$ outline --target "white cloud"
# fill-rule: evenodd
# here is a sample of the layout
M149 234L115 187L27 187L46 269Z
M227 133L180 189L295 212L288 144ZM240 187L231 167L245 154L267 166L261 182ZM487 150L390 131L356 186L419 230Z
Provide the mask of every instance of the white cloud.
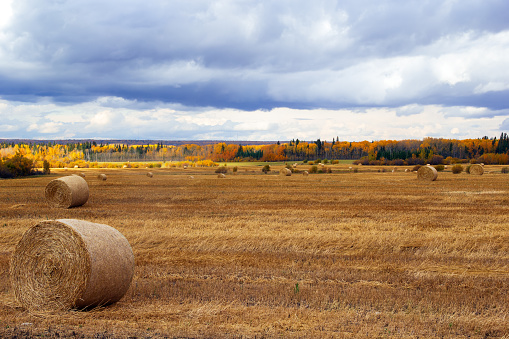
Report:
M490 82L492 81L489 82L484 84L480 84L474 88L474 93L476 94L480 94L490 92L509 90L509 83L506 83L499 81Z
M58 134L61 130L62 123L48 122L40 125L36 124L32 124L28 126L27 131L32 132L34 131L38 133L45 134Z
M90 124L85 127L89 130L96 130L100 131L109 130L116 130L122 127L123 120L123 115L118 112L114 112L110 110L104 110L97 113L90 119Z
M12 8L12 0L2 0L0 3L0 30L9 24L12 18L13 13Z
M18 127L13 125L3 124L1 125L0 126L0 132L10 132L17 131L18 129Z

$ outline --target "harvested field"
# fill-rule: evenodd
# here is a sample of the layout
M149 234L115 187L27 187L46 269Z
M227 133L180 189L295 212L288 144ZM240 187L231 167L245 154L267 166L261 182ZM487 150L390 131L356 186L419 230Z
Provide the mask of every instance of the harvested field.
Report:
M143 177L144 169L100 170L108 176L108 181L89 180L90 197L86 205L71 209L55 209L47 206L42 193L48 182L62 175L63 171L54 170L50 176L0 181L0 336L39 335L43 336L162 337L278 337L291 338L314 337L393 337L397 338L438 337L502 337L509 333L509 177L496 166L484 166L489 173L479 176L443 171L435 182L417 180L416 173L405 173L403 168L393 173L378 173L375 168L364 166L356 173L350 172L347 165L332 166L332 173L291 176L282 181L276 168L269 174L263 174L260 166L219 181L213 168L155 169L153 178ZM50 219L79 219L112 226L126 237L133 249L136 265L133 281L125 297L115 304L89 312L26 312L16 300L9 284L9 258L24 232L38 222ZM89 178L97 177L99 170L80 169Z

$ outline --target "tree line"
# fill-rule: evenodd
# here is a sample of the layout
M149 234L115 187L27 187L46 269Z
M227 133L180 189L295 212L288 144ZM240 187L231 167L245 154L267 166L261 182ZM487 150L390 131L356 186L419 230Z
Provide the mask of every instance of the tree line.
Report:
M341 141L337 138L327 141L318 139L314 141L303 141L296 139L286 142L279 142L263 145L246 145L222 142L200 145L196 144L168 145L158 142L153 144L137 145L119 143L107 144L90 141L61 144L46 141L25 143L26 142L0 142L0 158L4 161L18 154L32 160L35 167L42 168L43 161L48 161L52 167L67 167L71 166L88 167L87 164L102 162L145 162L188 161L192 162L208 160L215 162L238 161L300 161L320 159L350 159L366 165L410 165L428 163L435 164L474 161L490 164L509 164L509 136L503 132L500 137L468 139L425 138L421 140L389 140L353 142Z

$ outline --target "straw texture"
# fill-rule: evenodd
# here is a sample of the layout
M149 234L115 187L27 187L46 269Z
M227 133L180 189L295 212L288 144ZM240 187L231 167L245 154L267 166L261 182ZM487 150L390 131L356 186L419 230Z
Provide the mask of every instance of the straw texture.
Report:
M417 174L417 178L420 180L430 181L434 181L436 180L438 176L438 172L437 171L434 167L428 166L422 166L418 169Z
M477 175L483 175L484 173L484 169L482 165L478 164L474 164L470 166L470 174Z
M280 175L283 176L291 176L292 172L291 170L287 168L283 168L282 170L281 168Z
M12 286L17 300L28 310L65 310L73 308L86 308L110 304L120 300L129 288L134 272L134 256L130 245L122 234L110 226L72 219L61 219L49 221L43 221L29 229L23 236L16 248L10 264L10 274Z
M47 203L55 207L69 208L83 205L88 201L89 195L89 188L87 182L82 177L75 175L71 175L52 180L48 184L45 189L45 196Z

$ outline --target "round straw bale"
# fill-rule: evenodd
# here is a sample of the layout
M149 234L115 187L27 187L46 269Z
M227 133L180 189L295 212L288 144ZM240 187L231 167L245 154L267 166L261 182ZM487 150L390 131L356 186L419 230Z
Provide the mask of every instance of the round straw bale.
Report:
M419 180L434 181L436 180L438 176L438 172L437 171L434 167L430 166L422 166L418 169L417 173L417 177Z
M280 175L283 176L291 176L292 172L291 170L287 168L284 168L280 170Z
M484 169L482 165L478 164L472 164L470 167L470 174L479 175L483 175L484 173Z
M105 181L107 180L107 176L104 174L99 174L98 177L98 179Z
M226 178L226 175L223 173L219 173L217 177L220 178Z
M194 176L189 176L189 179L194 179Z
M310 175L309 174L309 172L307 171L303 171L303 175L306 176Z
M86 174L85 176L85 173L81 172L80 174L79 172L79 176L83 178L85 178Z
M45 196L47 203L55 207L69 208L83 205L88 201L89 195L89 188L87 182L82 177L75 175L71 175L52 180L47 185L45 189Z
M75 219L60 219L40 222L27 231L17 245L10 263L10 278L16 299L28 310L65 310L74 308L81 309L107 305L120 300L129 288L134 272L134 256L130 244L122 234L110 226Z
M151 178L153 177L153 173L152 172L148 172L147 175L150 179Z

